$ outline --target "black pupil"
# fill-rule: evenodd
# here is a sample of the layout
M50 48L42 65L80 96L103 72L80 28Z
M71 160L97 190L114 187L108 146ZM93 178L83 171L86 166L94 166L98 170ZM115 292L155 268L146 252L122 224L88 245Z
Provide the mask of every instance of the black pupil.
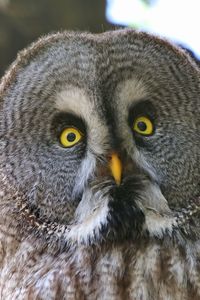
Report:
M69 142L71 142L75 141L76 137L75 133L69 133L69 135L68 133L66 137Z
M145 131L147 128L146 122L145 124L143 121L141 121L137 123L137 127L138 127L140 131Z

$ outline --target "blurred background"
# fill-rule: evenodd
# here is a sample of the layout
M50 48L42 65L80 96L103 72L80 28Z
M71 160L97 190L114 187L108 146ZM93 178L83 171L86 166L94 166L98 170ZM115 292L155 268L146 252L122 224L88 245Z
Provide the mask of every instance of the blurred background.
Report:
M127 26L152 32L171 39L189 50L191 54L195 59L200 57L200 47L199 36L200 20L199 16L200 6L200 0L55 0L0 0L0 76L2 76L9 64L15 59L17 52L42 35L53 31L64 30L81 30L93 32L101 32L123 26Z

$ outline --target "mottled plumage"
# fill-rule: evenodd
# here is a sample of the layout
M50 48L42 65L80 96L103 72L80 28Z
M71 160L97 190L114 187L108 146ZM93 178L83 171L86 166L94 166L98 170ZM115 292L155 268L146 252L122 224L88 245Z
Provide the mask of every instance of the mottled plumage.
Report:
M0 300L63 299L87 299L196 300L200 299L200 202L199 165L200 147L200 71L195 62L182 50L159 38L131 30L121 30L95 35L86 33L64 32L44 37L20 53L1 81L0 88ZM122 170L113 171L110 162L114 155L121 161ZM64 135L65 146L61 137L66 129L71 130L70 135ZM123 177L119 185L115 176L118 171Z

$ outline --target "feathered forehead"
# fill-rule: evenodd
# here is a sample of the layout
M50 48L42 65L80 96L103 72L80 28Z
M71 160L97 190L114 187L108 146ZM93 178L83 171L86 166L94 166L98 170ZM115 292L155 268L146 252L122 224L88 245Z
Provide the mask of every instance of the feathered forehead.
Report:
M74 39L78 37L81 39L92 39L93 35L89 34L71 32L65 31L67 32L59 32L52 34L47 35L40 38L35 42L34 42L27 48L19 52L16 59L12 64L3 77L0 83L0 96L2 96L6 90L15 79L18 72L24 67L30 63L30 60L34 59L40 53L45 51L50 46L64 40L70 40Z
M160 38L143 32L139 32L131 29L125 29L123 30L109 31L104 33L98 34L85 33L68 31L60 32L43 36L27 48L19 52L15 61L14 61L1 80L0 85L0 96L2 97L7 88L14 82L18 72L27 65L41 53L42 53L50 47L64 41L72 43L78 47L82 44L89 43L91 47L95 48L98 54L104 55L113 55L111 54L117 50L112 50L121 46L121 52L129 48L133 51L137 47L142 50L148 45L146 49L148 55L154 55L158 60L158 53L162 54L162 50L170 56L176 58L183 67L189 67L190 71L197 73L196 75L199 76L199 68L185 51L171 44L166 40ZM140 48L142 44L144 48Z

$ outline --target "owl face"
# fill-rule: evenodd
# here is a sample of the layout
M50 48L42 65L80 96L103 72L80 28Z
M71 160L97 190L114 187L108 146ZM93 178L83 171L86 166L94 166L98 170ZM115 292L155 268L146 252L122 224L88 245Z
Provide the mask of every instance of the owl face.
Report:
M3 79L1 86L1 145L2 151L0 168L13 186L24 195L24 202L30 214L34 216L36 222L52 228L55 233L61 232L65 239L86 243L140 238L146 234L159 236L172 229L175 213L187 207L188 203L199 195L199 151L200 147L199 130L199 94L200 90L199 71L195 64L184 52L157 38L130 30L123 30L99 35L66 33L48 36L21 53L17 61Z

